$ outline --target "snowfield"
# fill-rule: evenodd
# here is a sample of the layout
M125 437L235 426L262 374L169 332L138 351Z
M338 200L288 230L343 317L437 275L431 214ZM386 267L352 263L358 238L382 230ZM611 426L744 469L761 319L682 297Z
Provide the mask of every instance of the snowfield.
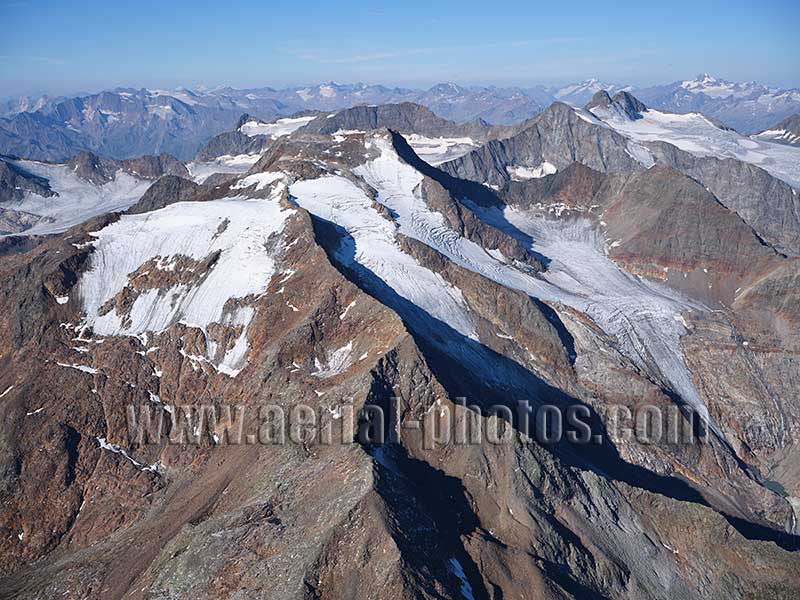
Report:
M675 114L649 109L641 114L642 118L633 120L617 112L597 107L590 111L598 118L618 132L638 142L664 141L697 156L712 156L722 158L733 158L759 166L774 176L795 187L800 187L800 148L764 141L757 137L745 137L734 131L721 129L699 113Z
M51 164L25 160L11 161L23 170L48 180L51 188L58 196L44 197L28 192L21 202L7 203L2 207L46 217L50 220L43 221L24 231L23 235L33 235L57 233L62 232L93 217L106 213L125 210L136 203L153 182L134 177L119 170L113 180L103 185L96 185L79 178L67 165Z
M416 134L408 134L403 136L409 144L420 157L430 164L435 166L460 157L465 155L481 145L468 137L454 138L446 138L442 137L434 138L424 136Z
M635 277L624 271L606 255L603 235L587 219L563 220L509 208L504 211L471 206L485 221L507 232L552 261L543 276L534 276L507 263L499 253L489 252L450 229L441 214L431 211L414 190L423 178L417 171L399 159L387 141L379 139L375 141L382 152L380 157L358 168L354 171L379 192L377 200L396 214L400 232L431 246L458 264L507 287L516 289L547 302L565 304L587 314L605 331L618 339L621 351L641 367L675 391L708 422L708 411L694 385L680 346L680 337L687 332L680 318L682 311L700 310L704 307L659 284Z
M255 154L225 155L219 157L211 161L197 162L191 162L186 165L192 179L197 183L202 183L210 176L215 173L226 173L239 174L247 172L258 160L262 154L256 153Z
M307 117L287 118L283 118L271 123L264 123L254 120L244 123L239 129L240 132L251 137L258 135L266 135L274 139L284 135L290 134L316 118L316 116L305 116Z
M124 216L118 221L93 234L96 238L88 269L81 277L78 288L87 324L99 335L139 335L145 332L161 332L178 322L201 329L206 335L207 355L203 358L211 362L217 353L217 342L209 337L208 328L213 322L233 327L242 326L242 332L235 344L219 361L213 363L219 370L232 376L238 373L246 361L248 326L254 315L252 306L225 307L229 301L264 293L274 272L275 244L265 243L273 236L282 232L286 219L295 211L282 209L276 199L256 200L229 198L206 202L180 202L150 213ZM136 298L130 310L130 323L125 324L114 308L102 315L101 307L129 284L129 276L150 260L157 259L155 269L176 272L176 257L186 257L200 261L216 253L221 254L205 276L188 284L178 283L165 289L151 288L143 290Z
M342 244L337 253L337 257L343 264L351 266L359 265L367 269L381 280L395 292L465 336L477 339L473 324L460 291L451 285L439 275L420 265L414 258L402 251L396 238L396 230L393 224L378 213L369 197L350 180L339 176L328 176L317 179L300 181L290 186L290 194L299 205L318 217L344 228L352 238L352 244Z

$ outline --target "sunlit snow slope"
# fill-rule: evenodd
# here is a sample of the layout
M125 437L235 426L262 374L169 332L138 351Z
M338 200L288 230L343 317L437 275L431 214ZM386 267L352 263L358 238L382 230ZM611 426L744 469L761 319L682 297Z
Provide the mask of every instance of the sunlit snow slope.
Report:
M379 192L377 200L395 213L402 233L434 247L456 263L510 288L514 288L546 301L566 304L589 315L609 334L616 336L624 353L669 386L708 420L708 412L693 383L681 351L679 339L686 331L680 314L684 311L703 308L665 287L633 276L625 272L605 255L602 236L587 220L557 220L511 209L504 212L471 207L489 223L506 231L526 243L533 239L532 249L552 260L544 277L532 276L461 236L447 226L442 215L430 210L415 189L423 177L416 170L401 161L387 141L378 139L382 152L380 157L354 171Z
M22 201L6 207L16 210L49 218L47 222L41 222L26 230L25 235L47 234L61 232L92 217L110 212L125 210L137 201L153 182L134 177L122 171L118 171L113 180L103 185L97 185L81 179L66 165L51 164L25 160L15 162L21 169L30 173L48 180L51 188L58 196L44 197L28 192Z
M664 141L697 156L713 156L721 158L733 158L759 166L771 174L795 187L800 187L800 148L774 143L753 137L745 137L734 131L721 129L699 113L677 114L649 109L641 113L641 119L631 119L612 110L600 107L592 109L593 114L618 132L636 141Z
M160 332L177 323L199 328L206 334L208 350L205 360L212 361L217 357L217 369L234 376L246 361L247 329L255 310L245 302L233 308L225 305L230 301L264 293L275 270L274 262L276 246L266 242L281 232L287 219L294 211L282 209L276 199L251 200L236 197L207 202L180 202L150 213L122 216L120 220L97 232L89 267L79 282L79 289L87 324L99 335L137 335L147 332ZM232 327L242 326L242 331L234 346L220 358L216 341L208 336L209 327L213 322ZM134 272L142 279L151 273L139 270L149 262L148 270L161 270L174 277L166 287L133 286ZM139 293L125 318L106 304L126 287ZM207 272L193 278L191 273L197 263L181 268L179 259L207 260L218 252L219 256Z
M292 133L316 118L316 116L305 116L307 117L283 118L271 123L264 123L254 120L246 122L240 126L239 131L247 136L266 135L275 138Z

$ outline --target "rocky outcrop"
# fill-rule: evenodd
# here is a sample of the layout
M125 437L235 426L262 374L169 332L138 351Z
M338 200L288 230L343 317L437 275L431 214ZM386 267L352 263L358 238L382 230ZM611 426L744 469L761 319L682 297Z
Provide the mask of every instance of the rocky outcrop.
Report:
M157 179L164 175L173 175L181 177L190 177L188 171L182 162L167 154L163 154L156 156L143 156L138 158L122 160L115 160L104 158L89 152L83 152L74 156L65 163L78 177L95 185L102 185L113 180L117 171L121 170L127 173L142 179Z
M163 208L173 203L191 200L203 187L191 181L174 175L165 175L157 180L145 193L137 203L126 211L127 214L140 214Z
M48 221L48 219L39 215L0 207L0 235L19 233L28 229L38 223Z
M32 193L44 197L51 197L56 194L51 190L48 181L28 173L16 164L0 159L0 203L8 203L22 200L26 193Z
M579 114L573 108L561 103L555 103L528 123L520 132L506 139L490 141L480 148L462 157L441 165L441 169L449 174L492 186L504 187L511 179L508 169L515 167L537 168L546 162L561 170L574 162L579 162L597 171L614 173L638 171L644 168L628 152L626 138L608 128L597 125L591 117Z
M210 139L199 151L195 157L195 160L202 161L208 161L223 156L227 155L236 156L234 155L261 153L269 146L272 140L266 136L249 136L244 134L237 130L221 133Z
M800 196L790 185L776 178L757 166L737 160L712 157L697 157L664 142L653 142L648 145L657 162L668 165L694 178L707 188L728 208L734 211L766 241L781 252L792 255L800 255Z
M604 89L596 93L591 100L584 108L588 111L595 109L600 109L606 111L615 111L619 114L632 120L641 119L641 113L647 111L647 107L633 95L625 91L617 92L612 98Z
M549 176L521 181L510 181L504 191L503 196L506 201L520 207L530 208L540 205L544 207L555 206L562 206L566 209L589 210L595 203L595 198L606 179L605 175L578 162L575 162Z

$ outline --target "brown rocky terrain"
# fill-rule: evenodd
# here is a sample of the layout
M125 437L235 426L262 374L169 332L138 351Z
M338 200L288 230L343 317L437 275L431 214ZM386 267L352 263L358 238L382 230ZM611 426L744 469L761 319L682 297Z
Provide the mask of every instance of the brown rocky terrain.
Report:
M615 150L612 132L580 132L593 125L557 106L573 137L556 174L521 182L498 176L496 192L454 166L443 171L424 164L398 134L382 130L340 137L300 131L270 147L247 174L206 187L169 174L157 180L128 214L107 215L0 255L0 525L0 590L12 597L155 598L794 598L800 593L797 509L796 439L797 265L762 242L748 223L697 182L665 165L644 170ZM517 282L550 282L564 257L539 255L535 241L497 216L510 206L562 228L583 218L608 244L607 253L623 269L692 298L679 350L716 430L700 442L696 423L676 410L677 426L690 432L686 443L630 439L614 426L612 407L685 409L680 393L591 315L562 300L541 300ZM230 443L221 420L213 430L195 432L182 407L243 405L242 431L262 432L258 408L270 403L290 414L301 403L315 411L326 434L285 443ZM540 443L531 429L536 419L516 412L487 414L492 405L515 409L520 401L585 408L595 444ZM452 437L430 447L418 423L451 418L459 425L504 433L504 443L462 444ZM222 266L234 264L214 290L237 289L241 270L264 286L228 300L202 325L194 300L216 298L207 287ZM130 438L126 423L128 405L169 419L176 442ZM396 434L388 445L372 443L368 428L347 418L375 407L389 408L397 398ZM90 274L99 269L115 282L118 259L123 277L94 315ZM555 141L543 117L525 135L541 140L530 160L540 160ZM244 338L245 362L226 368L225 358ZM139 231L168 215L171 235L149 228L140 244ZM127 255L107 254L108 245L130 238ZM159 298L146 322L139 313L151 293ZM258 221L264 213L285 219L279 229ZM498 160L509 148L489 143L486 155ZM87 176L101 176L104 164L86 160ZM600 150L606 169L583 157ZM162 324L160 310L170 305L176 310ZM250 308L252 321L233 319ZM249 260L228 263L240 250Z

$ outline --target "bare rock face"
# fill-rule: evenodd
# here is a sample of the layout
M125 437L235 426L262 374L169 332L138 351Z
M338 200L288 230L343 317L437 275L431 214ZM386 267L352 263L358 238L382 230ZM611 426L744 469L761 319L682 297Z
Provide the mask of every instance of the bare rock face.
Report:
M264 136L249 136L244 134L237 130L228 132L224 132L213 137L200 149L195 158L197 161L205 161L212 160L220 156L229 155L250 154L263 152L270 145L271 140Z
M548 207L562 205L569 210L587 210L591 208L606 178L603 174L588 167L578 162L574 162L554 174L525 181L509 181L503 195L509 203L519 206L529 208L539 205Z
M696 157L665 143L654 142L649 145L658 162L669 165L695 179L708 189L728 208L734 211L765 241L782 253L793 255L800 253L800 199L796 190L786 183L776 178L757 166L737 160L712 157Z
M46 217L12 209L0 208L0 235L18 233L24 231L36 224L48 220Z
M612 179L602 193L603 199L598 200L604 207L602 218L607 224L604 230L609 240L613 240L610 255L616 259L630 265L630 270L636 271L640 269L694 271L702 268L713 271L719 278L729 274L737 284L749 274L765 269L768 263L779 260L778 255L755 236L751 228L737 215L723 206L699 183L668 167L654 167L646 172L627 178ZM704 291L699 290L695 295L705 296Z
M141 214L162 208L176 202L187 201L199 193L201 186L189 180L173 175L165 175L157 180L145 193L139 201L127 211L127 214Z
M380 131L336 136L300 131L271 146L249 172L230 181L202 187L172 174L159 178L129 213L107 215L0 256L0 590L13 597L162 598L687 598L795 598L800 592L796 517L798 412L796 402L797 264L763 244L744 221L695 181L668 167L626 169L610 135L591 129L590 140L573 138L586 121L557 107L565 122L566 143L526 140L536 161L553 147L570 147L556 173L520 183L497 174L498 192L423 163L396 132ZM712 272L707 279L726 293L694 293L690 311L667 315L670 325L685 318L685 331L675 347L719 431L700 442L696 423L676 410L678 424L689 427L686 443L632 439L613 426L612 407L678 409L678 394L631 356L621 338L603 329L589 300L564 294L544 302L529 290L578 289L562 270L549 270L534 241L499 218L512 209L539 219L586 219L610 245L592 257L636 271ZM516 411L520 402L585 409L594 444L539 440L534 413ZM290 428L282 444L260 411L266 404L288 416L307 406L321 432ZM421 423L450 421L455 432L473 428L498 434L467 445L454 434L431 444ZM130 435L130 411L165 423L161 436ZM370 439L367 414L383 408L389 444ZM74 165L99 178L105 163L85 157ZM571 152L604 162L598 170L566 158ZM219 420L192 420L199 407L212 407ZM556 218L547 208L558 203L570 209ZM664 350L643 340L641 354ZM252 442L234 443L238 427ZM665 298L673 281L654 289ZM478 153L462 164L479 168Z
M526 123L524 128L518 133L505 139L492 141L465 156L441 165L442 170L453 175L488 185L503 187L511 178L508 169L515 167L536 168L546 162L561 170L574 162L579 162L593 169L603 172L628 172L640 170L642 166L627 151L627 142L624 137L610 129L598 125L589 118L577 114L573 108L561 103L555 103L546 110Z
M189 174L184 164L168 154L163 154L156 156L143 156L138 158L121 160L114 160L100 157L90 152L81 152L65 163L78 177L96 185L102 185L113 180L117 171L122 170L130 174L143 179L157 179L164 175L174 175L188 178Z
M12 163L0 159L0 202L4 203L21 200L26 192L32 193L44 197L50 197L56 194L51 190L47 181L26 172Z

